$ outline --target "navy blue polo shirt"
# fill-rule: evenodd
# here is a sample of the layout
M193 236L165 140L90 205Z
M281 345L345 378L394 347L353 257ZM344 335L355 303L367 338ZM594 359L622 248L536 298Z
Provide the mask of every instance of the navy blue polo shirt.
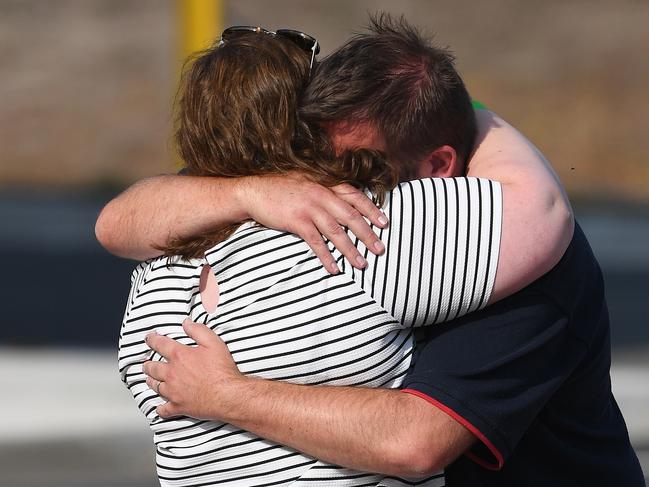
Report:
M643 475L630 443L625 422L611 392L609 321L601 272L583 232L577 225L572 242L559 264L550 272L518 293L482 310L452 322L423 330L416 361L404 383L404 391L420 396L447 413L470 430L479 440L475 447L447 468L447 486L645 486Z

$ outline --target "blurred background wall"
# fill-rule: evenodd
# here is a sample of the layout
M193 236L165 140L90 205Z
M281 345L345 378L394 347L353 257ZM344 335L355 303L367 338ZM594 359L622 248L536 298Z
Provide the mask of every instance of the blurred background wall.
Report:
M3 308L0 331L0 386L5 397L0 417L0 485L154 485L152 456L147 429L118 379L114 357L122 311L133 263L109 256L95 243L92 225L103 203L139 178L176 170L171 136L171 109L178 70L181 63L178 12L183 0L0 0L0 249L5 257L0 292ZM403 15L453 50L470 93L517 127L545 153L562 178L604 270L613 323L614 383L642 458L649 466L649 419L646 415L649 354L649 325L643 305L649 296L649 59L649 3L641 0L493 1L446 0L422 1L222 0L219 15L223 23L298 28L319 38L324 56L365 25L368 11L384 10Z
M363 28L367 12L381 9L404 15L456 52L460 70L473 96L499 112L534 140L555 165L573 195L591 199L601 197L645 202L649 200L649 141L646 135L649 103L646 94L649 66L647 59L649 4L640 0L552 0L544 2L495 0L489 2L455 1L272 1L222 1L226 24L263 24L270 27L291 26L313 34L320 40L325 55L338 45L353 31ZM0 130L2 153L0 183L84 188L127 184L141 177L170 170L169 119L177 57L175 2L158 0L1 0L0 5L0 68L2 72Z

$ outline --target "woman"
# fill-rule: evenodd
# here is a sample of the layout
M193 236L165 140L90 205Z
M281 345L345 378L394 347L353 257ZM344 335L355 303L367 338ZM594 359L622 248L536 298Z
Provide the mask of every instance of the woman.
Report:
M392 225L380 235L387 249L381 258L369 256L367 269L356 271L333 249L344 272L332 276L324 270L306 244L294 236L250 224L176 243L165 250L184 259L157 259L141 264L135 271L120 340L120 368L123 378L154 430L159 475L162 485L277 485L325 479L337 485L400 485L408 483L374 474L362 474L326 464L226 424L185 418L161 420L154 409L165 400L146 386L140 365L151 356L143 338L151 329L191 345L180 324L185 315L210 326L225 341L241 371L267 378L312 384L397 387L408 368L412 349L412 327L446 321L486 305L492 293L500 241L501 215L500 184L489 181L466 178L406 182L386 194L396 183L399 172L376 152L358 151L336 155L322 132L298 119L298 99L309 78L309 55L298 46L281 37L251 33L234 37L202 54L192 65L184 81L177 138L189 174L228 176L280 174L299 169L325 185L346 182L369 189L386 208ZM439 474L418 485L441 485L443 478ZM479 208L471 207L458 195L468 193ZM484 243L490 252L478 251ZM427 242L435 242L432 253Z

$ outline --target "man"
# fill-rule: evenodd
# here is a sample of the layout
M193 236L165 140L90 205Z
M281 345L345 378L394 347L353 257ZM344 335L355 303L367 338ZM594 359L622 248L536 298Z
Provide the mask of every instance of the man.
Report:
M521 291L488 308L446 325L431 328L421 339L418 359L405 381L405 391L355 388L306 387L245 377L239 373L224 344L208 328L188 323L185 330L200 346L190 349L163 337L150 336L148 344L169 360L168 365L148 366L151 382L164 381L169 403L158 410L162 416L180 414L226 421L324 460L358 469L414 478L447 466L447 485L643 485L643 479L622 418L610 392L608 323L600 271L578 227L566 253L554 270ZM328 127L336 147L365 146L382 149L404 164L404 171L422 176L451 176L463 173L462 162L471 150L469 144L444 134L444 109L463 109L452 104L435 105L441 82L457 83L449 56L427 46L409 26L382 17L373 24L373 33L356 37L322 63L308 91L304 114ZM133 221L161 217L166 235L174 229L175 218L190 231L216 223L213 218L198 210L191 225L183 221L193 208L183 208L180 200L157 201L151 207L129 206L134 200L153 200L141 188L124 201ZM479 169L489 174L489 163L472 160L468 174ZM191 189L208 198L215 186L195 184ZM346 246L337 226L330 221L335 245ZM235 216L246 218L236 201L230 203ZM544 266L522 260L520 264L538 270ZM393 50L387 40L400 39L400 49ZM227 192L226 183L218 182L216 191ZM116 215L105 217L109 223L123 221ZM517 244L503 241L503 253ZM151 246L149 242L137 251L145 255ZM337 202L335 213L350 210ZM532 171L532 180L549 176ZM104 229L98 224L99 236L113 233ZM430 105L437 106L433 119L428 112ZM554 207L562 201L560 194L549 206ZM530 202L534 202L534 186L530 184ZM364 237L371 246L373 237L366 233ZM557 263L553 255L543 263ZM274 203L271 193L263 201ZM365 231L356 217L355 227Z

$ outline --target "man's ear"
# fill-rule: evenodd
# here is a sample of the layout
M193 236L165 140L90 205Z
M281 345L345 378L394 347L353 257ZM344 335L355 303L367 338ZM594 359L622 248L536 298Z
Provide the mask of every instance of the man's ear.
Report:
M436 149L423 159L419 165L418 178L439 177L453 177L462 175L459 170L458 157L454 148L448 145L444 145Z

